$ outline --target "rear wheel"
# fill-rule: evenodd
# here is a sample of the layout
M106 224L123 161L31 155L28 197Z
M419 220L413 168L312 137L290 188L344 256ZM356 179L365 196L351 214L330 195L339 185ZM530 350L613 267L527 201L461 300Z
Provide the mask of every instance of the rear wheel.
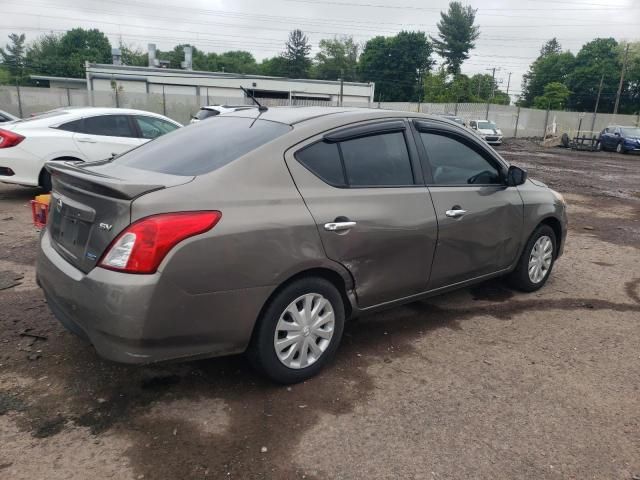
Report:
M39 183L41 188L42 188L45 193L49 193L50 192L52 188L51 177L49 172L45 169L43 169L40 175Z
M342 298L335 286L325 279L313 277L298 280L288 285L271 300L258 323L248 353L249 360L255 368L276 382L287 384L303 381L318 373L333 357L340 343L344 326L345 314Z
M526 292L532 292L541 288L547 281L554 265L556 254L556 247L557 243L555 234L552 228L547 225L540 225L533 233L529 239L515 270L509 275L509 282L513 287Z

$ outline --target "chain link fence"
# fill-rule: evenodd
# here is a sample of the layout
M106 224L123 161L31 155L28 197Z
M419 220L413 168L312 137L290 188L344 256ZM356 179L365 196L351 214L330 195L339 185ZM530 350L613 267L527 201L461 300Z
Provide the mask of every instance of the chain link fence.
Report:
M542 137L550 133L558 135L566 132L571 135L579 130L585 134L597 132L612 124L640 126L640 115L614 115L531 109L512 106L478 103L429 103L387 102L353 103L345 102L343 106L386 109L410 112L419 112L431 114L452 114L462 118L467 124L470 120L487 119L495 122L506 138L525 137ZM76 89L0 86L0 109L24 118L42 112L62 107L75 107L88 106L130 108L149 111L165 115L185 125L201 106L208 104L251 104L251 99L235 97L231 98L204 96L151 93L136 93L112 91L89 91ZM260 102L268 106L337 106L337 102L318 100L258 98Z

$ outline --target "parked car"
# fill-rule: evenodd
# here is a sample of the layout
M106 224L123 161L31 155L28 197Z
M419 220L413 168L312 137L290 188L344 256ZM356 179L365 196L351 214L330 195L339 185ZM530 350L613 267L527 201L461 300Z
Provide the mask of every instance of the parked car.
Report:
M494 122L486 120L471 120L469 123L469 127L473 130L483 139L488 143L492 145L501 145L503 140L503 135L501 131Z
M247 351L252 364L277 382L288 383L307 379L326 365L338 348L346 319L504 275L519 289L533 292L544 285L564 247L567 223L563 197L536 180L528 180L525 170L510 165L470 131L434 116L380 110L315 107L285 108L237 111L179 130L121 156L97 164L49 163L53 181L51 214L38 246L37 279L54 314L68 329L90 340L100 355L117 362L134 363L219 356Z
M11 122L17 120L19 120L19 117L17 117L5 111L1 110L0 111L0 123Z
M50 173L44 168L47 161L90 161L101 160L136 147L182 126L180 124L166 117L154 113L136 110L109 108L69 108L53 110L33 117L4 124L0 128L0 182L41 187L48 192L51 187Z
M463 119L453 114L443 114L442 117L455 122L463 126L467 126L466 125Z
M207 106L200 107L199 111L191 118L190 123L196 123L205 119L213 117L222 114L232 113L233 112L242 110L253 109L257 107L250 105L211 105Z
M640 128L629 126L609 126L601 132L597 146L598 149L605 150L614 150L619 153L626 153L634 151L640 151Z

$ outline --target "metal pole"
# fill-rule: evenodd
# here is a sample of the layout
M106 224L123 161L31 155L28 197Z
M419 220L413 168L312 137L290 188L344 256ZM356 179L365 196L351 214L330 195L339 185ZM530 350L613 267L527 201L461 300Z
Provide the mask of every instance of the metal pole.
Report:
M513 72L509 72L508 75L508 82L506 91L507 101L507 105L510 105L511 102L509 97L510 81L512 73Z
M517 113L515 127L514 134L514 138L517 138L518 127L519 123L519 119L521 107L519 105L517 108Z
M119 102L118 87L116 82L115 89L115 98L116 108L119 108Z
M487 101L487 103L485 119L488 120L488 117L490 106L491 101L493 98L495 90L495 75L496 67L493 67L492 69L491 94Z
M617 91L613 115L616 115L618 112L620 98L622 91L624 79L625 72L627 64L629 48L629 44L627 44L624 57L623 64L621 72L619 86Z
M71 102L70 89L68 88L66 88L66 90L68 106L71 106Z
M23 109L22 105L20 88L18 82L17 78L16 81L16 86L18 101L19 117L22 118L23 118Z
M546 111L545 119L545 123L543 131L542 139L542 143L543 145L545 138L546 140L546 134L550 109L550 100L548 103L548 107Z
M591 131L592 132L594 131L596 119L597 112L601 95L601 92L603 87L604 73L603 73L600 81L598 93L594 110L594 113L592 118Z
M454 115L458 116L458 101L456 101L454 109Z
M166 101L165 90L165 86L163 83L162 88L162 99L163 111L163 115L166 116Z
M344 75L343 69L341 69L340 88L340 101L339 105L342 106L343 106L343 96L344 78L343 79Z

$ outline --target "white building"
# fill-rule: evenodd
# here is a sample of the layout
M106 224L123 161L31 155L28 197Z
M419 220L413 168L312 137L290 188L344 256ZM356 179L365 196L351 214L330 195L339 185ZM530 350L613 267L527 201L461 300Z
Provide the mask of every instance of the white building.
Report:
M237 103L244 103L245 94L240 87L244 88L257 98L303 100L310 100L335 104L340 100L341 82L309 79L294 79L267 76L148 67L87 63L86 68L86 82L88 91L103 92L113 92L115 88L121 93L147 93L169 95L191 95L201 98L201 104L217 103L221 97L230 103L237 99ZM373 101L375 83L342 82L342 101L348 104L361 103L365 106Z

